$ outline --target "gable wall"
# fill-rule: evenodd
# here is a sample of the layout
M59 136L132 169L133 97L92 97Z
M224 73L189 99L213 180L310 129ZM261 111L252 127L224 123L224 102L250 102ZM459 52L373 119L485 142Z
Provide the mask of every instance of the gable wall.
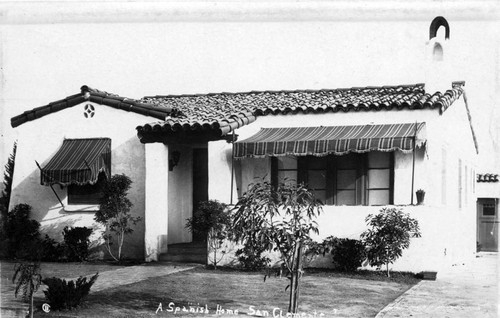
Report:
M440 185L441 189L436 187L435 204L446 217L441 224L442 235L448 236L451 243L446 252L451 257L461 259L469 257L476 252L476 213L477 191L475 184L478 160L478 156L474 143L463 96L442 115L442 124L438 126L435 132L441 139L441 145L432 150L436 158L434 171L442 171L431 176L434 185ZM444 181L442 169L446 169ZM478 149L481 153L481 143ZM483 142L483 151L486 146Z
M93 238L98 239L100 231L93 221L94 212L68 212L69 207L63 209L49 186L40 185L40 172L36 165L35 159L43 168L61 146L64 138L79 138L108 137L112 139L111 174L119 174L123 173L129 176L133 182L129 193L129 197L133 204L132 211L133 216L144 216L144 196L145 170L144 145L139 142L134 129L137 125L153 119L135 114L92 103L95 108L95 117L86 119L83 114L84 106L89 103L84 103L24 124L15 129L19 132L18 148L11 203L11 209L15 204L26 203L33 207L33 218L41 223L42 232L59 241L62 240L62 231L65 226L85 226L95 228ZM126 239L125 256L129 257L142 258L144 254L144 223L142 222L136 226L133 234ZM53 185L54 189L65 204L66 201L66 188L62 188L58 185Z

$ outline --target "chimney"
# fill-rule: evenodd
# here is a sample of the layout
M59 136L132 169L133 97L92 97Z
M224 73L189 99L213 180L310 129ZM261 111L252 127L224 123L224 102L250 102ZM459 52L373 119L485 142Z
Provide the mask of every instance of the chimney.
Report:
M425 91L432 95L438 91L443 93L452 88L453 75L452 62L453 60L450 42L450 28L448 22L442 16L437 17L431 22L429 30L429 39L426 43Z

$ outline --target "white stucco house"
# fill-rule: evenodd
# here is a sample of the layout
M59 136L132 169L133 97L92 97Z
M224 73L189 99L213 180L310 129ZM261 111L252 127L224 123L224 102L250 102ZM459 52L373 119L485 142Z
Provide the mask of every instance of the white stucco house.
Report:
M429 40L426 44L430 60L421 62L431 70L424 83L399 85L314 90L260 91L190 95L163 95L131 99L83 86L79 93L20 114L10 120L19 137L11 204L26 203L33 206L34 218L40 221L44 232L57 237L65 226L95 226L92 220L97 207L95 190L100 178L124 172L134 181L130 193L134 215L142 216L144 220L127 240L126 257L156 261L166 257L174 244L193 242L185 224L197 202L211 198L233 204L256 177L266 177L276 183L282 176L307 183L325 204L320 219L320 239L329 236L357 238L366 227L364 218L386 206L399 206L419 220L422 234L394 265L395 269L418 271L433 270L472 259L476 250L476 234L475 159L478 151L466 97L466 83L455 78L443 58L449 35L449 26L442 17L431 22ZM424 205L416 205L415 192L418 188L426 191ZM439 26L446 30L441 38L435 36Z

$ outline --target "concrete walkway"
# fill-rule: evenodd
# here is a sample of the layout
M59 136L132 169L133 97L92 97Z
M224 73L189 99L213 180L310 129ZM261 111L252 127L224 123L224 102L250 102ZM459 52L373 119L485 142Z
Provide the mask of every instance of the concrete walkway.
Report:
M498 318L499 291L498 286L498 253L479 253L470 265L455 266L444 272L439 272L436 281L422 281L409 290L383 309L375 318L402 317L492 317Z
M95 292L122 285L132 284L150 278L163 276L191 269L195 266L161 263L152 263L152 264L132 266L110 271L99 273L99 277L91 288L91 292ZM14 292L15 286L6 282L2 282L1 290L0 317L5 318L11 318L24 317L28 311L28 304L24 303L20 298L14 298ZM43 285L35 295L35 299L44 299L43 289L47 288ZM75 280L78 278L70 277L65 280ZM85 275L88 277L91 275Z

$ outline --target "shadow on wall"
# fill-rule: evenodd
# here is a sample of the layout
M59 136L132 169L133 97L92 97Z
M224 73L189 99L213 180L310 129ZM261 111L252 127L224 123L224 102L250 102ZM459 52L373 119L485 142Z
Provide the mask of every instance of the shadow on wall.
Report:
M243 194L248 189L242 189L242 159L232 159L233 154L231 148L225 150L225 157L227 164L228 162L229 169L233 169L232 176L234 184L233 185L233 190L232 190L235 195L233 198L233 203L236 203ZM235 193L234 188L237 188ZM245 160L251 160L250 158Z
M40 172L35 163L35 158L23 159L32 161L33 169L12 191L10 210L16 204L24 203L33 206L31 218L41 223L40 231L43 236L47 235L59 242L63 241L63 227L88 227L93 229L91 239L94 252L102 254L106 258L110 257L107 252L101 253L106 250L101 238L102 228L94 222L94 212L66 212L49 186L40 185ZM134 217L138 215L144 218L144 186L145 182L144 151L144 145L140 144L137 138L133 137L112 150L112 174L126 174L134 181L128 195L133 204L131 213ZM143 259L144 255L144 219L134 227L134 232L125 238L124 248L124 258ZM67 196L65 187L54 185L53 187L60 199L64 202ZM42 167L46 165L51 157L40 163Z

